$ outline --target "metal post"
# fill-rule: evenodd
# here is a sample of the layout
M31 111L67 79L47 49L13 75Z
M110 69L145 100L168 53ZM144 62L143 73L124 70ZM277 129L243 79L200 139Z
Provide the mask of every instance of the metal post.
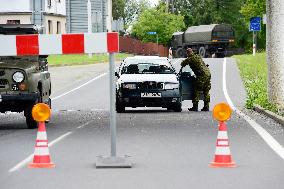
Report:
M158 32L157 35L157 53L159 57L159 46L158 41L159 43Z
M255 37L255 31L253 31L253 56L257 55L256 54L256 50Z
M90 0L88 0L87 5L88 20L88 33L92 33L92 17L91 19L92 15L91 8L91 4ZM89 58L93 57L92 56L91 52L89 55Z
M116 118L115 101L116 97L115 82L115 60L114 53L110 53L109 55L110 63L109 67L110 77L110 119L111 143L111 157L115 157L116 155Z
M116 147L117 129L116 131L116 112L115 107L116 97L116 93L115 72L115 57L114 53L110 53L109 56L109 70L110 78L109 76L110 98L110 122L111 148L111 152L109 157L98 156L96 164L96 168L131 168L132 166L128 159L128 156L123 157L119 157L117 156Z
M110 32L112 31L112 0L107 0L108 3L107 8L108 6L107 17L107 31Z
M267 51L266 53L267 57L268 71L268 90L269 100L277 106L280 110L284 111L284 60L284 24L283 20L284 14L284 0L267 0L267 11L266 9L267 17L267 40L266 47Z

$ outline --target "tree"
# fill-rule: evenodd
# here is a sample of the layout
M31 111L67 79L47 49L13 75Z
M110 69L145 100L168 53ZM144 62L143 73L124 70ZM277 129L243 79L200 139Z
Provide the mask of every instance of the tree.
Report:
M112 11L113 19L116 20L120 19L121 18L125 18L125 11L126 1L128 0L113 0L112 3L112 7L113 5Z
M249 25L250 18L257 16L258 16L262 17L266 12L266 0L247 0L245 4L242 7L240 11L243 16L247 26ZM262 29L259 33L258 38L258 48L265 49L266 45L266 30L265 25L262 25ZM251 45L251 36L249 39Z
M147 0L113 0L113 8L112 10L113 14L113 18L114 20L123 19L124 23L125 23L126 27L130 25L136 20L140 13L149 8L150 6L149 1Z
M183 19L183 16L179 15L176 15L169 13L166 12L166 6L162 5L155 8L148 9L141 13L137 21L133 26L132 35L145 42L156 42L156 36L147 34L147 32L154 31L155 33L156 31L159 36L159 42L165 45L167 45L171 38L173 33L177 31L180 31L185 27Z

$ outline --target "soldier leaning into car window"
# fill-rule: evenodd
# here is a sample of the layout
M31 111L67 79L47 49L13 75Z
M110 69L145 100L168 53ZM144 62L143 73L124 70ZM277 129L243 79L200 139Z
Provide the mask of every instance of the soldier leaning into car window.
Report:
M209 92L211 88L211 74L208 65L207 66L199 55L195 54L191 48L187 48L187 59L184 60L181 64L182 67L186 67L184 66L189 65L196 76L196 83L194 84L193 99L192 98L193 107L188 109L190 111L198 111L198 105L200 93L200 91L202 91L204 95L204 106L201 111L209 111L210 96Z

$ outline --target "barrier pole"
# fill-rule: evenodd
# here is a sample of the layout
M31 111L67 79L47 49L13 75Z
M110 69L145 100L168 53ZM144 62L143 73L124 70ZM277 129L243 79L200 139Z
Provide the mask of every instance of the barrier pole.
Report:
M116 156L116 137L117 133L116 124L116 118L115 101L116 97L115 80L115 57L114 53L110 53L109 56L109 63L110 81L109 85L110 87L110 118L111 144L111 156L114 157Z
M109 83L110 95L109 93L110 101L110 122L111 148L111 152L109 157L105 157L101 156L98 157L96 163L96 168L130 168L132 167L132 163L128 161L128 156L120 157L117 156L116 145L117 134L116 119L116 111L115 107L116 99L116 91L115 70L115 54L110 52L109 57L109 73L110 75L109 79Z

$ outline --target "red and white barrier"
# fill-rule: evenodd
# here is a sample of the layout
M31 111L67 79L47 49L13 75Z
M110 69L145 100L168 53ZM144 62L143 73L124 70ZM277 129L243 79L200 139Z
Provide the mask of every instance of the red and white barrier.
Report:
M119 40L118 33L114 32L108 33L95 33L73 34L58 34L44 35L46 34L38 35L0 35L0 56L17 56L40 55L63 54L72 54L95 53L112 53L119 52Z

